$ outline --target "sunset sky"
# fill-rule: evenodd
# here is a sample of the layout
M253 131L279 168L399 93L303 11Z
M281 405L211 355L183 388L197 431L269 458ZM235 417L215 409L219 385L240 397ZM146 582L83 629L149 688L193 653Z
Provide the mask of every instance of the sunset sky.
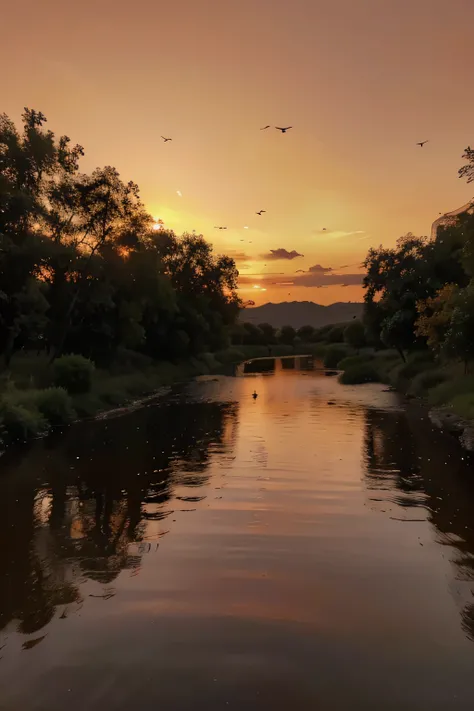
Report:
M178 0L113 0L27 0L6 5L2 12L0 109L18 121L24 106L41 110L48 118L48 127L85 146L84 171L100 165L115 165L125 180L136 180L149 211L178 233L195 230L213 242L216 250L236 257L241 274L241 297L256 301L312 300L321 303L362 299L359 265L371 245L391 245L404 233L427 234L438 215L468 202L474 191L456 176L465 146L474 144L474 93L472 89L474 0ZM294 126L283 136L275 126ZM422 149L415 143L430 139ZM160 135L174 139L165 144Z

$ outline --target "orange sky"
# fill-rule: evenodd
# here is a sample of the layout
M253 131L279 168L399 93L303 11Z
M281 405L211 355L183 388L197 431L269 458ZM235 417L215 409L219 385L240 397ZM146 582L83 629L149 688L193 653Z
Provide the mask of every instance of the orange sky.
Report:
M359 264L370 245L392 245L397 237L409 231L426 235L439 212L450 211L470 199L474 190L456 177L464 148L474 141L474 95L472 91L474 0L228 0L80 0L26 0L3 7L2 20L0 109L18 121L24 105L45 112L52 130L67 133L86 148L83 170L106 164L116 165L125 180L135 180L150 211L179 233L185 230L201 232L220 250L236 255L243 275L241 297L257 301L312 300L322 303L362 298L354 265L335 274L295 274L316 265L328 268ZM261 256L278 249L305 255L290 259L271 260ZM266 124L294 126L287 134L258 130ZM414 144L427 138L430 142L421 149ZM164 144L159 135L171 136L173 141ZM214 225L227 225L228 230L216 231ZM261 208L268 211L260 217L254 213Z

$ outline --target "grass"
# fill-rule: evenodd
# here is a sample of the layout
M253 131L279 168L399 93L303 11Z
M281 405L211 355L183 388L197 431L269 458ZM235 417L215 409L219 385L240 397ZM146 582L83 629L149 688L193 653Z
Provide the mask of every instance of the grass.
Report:
M457 395L450 401L450 405L454 412L464 419L469 420L474 420L474 391L458 395Z
M429 369L428 371L419 373L412 379L408 389L408 394L418 397L422 397L427 395L429 391L443 383L449 378L449 374L445 370L434 368L436 369Z
M440 384L432 389L428 395L428 401L431 405L438 406L449 404L458 396L474 392L474 375L466 376L458 376L450 379L445 382Z

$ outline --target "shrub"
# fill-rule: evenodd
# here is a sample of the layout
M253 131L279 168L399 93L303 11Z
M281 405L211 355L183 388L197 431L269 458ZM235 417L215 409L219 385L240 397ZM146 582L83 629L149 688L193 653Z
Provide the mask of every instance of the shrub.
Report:
M333 346L328 347L325 353L323 363L326 368L336 368L339 362L349 354L347 348L341 345Z
M431 369L427 371L420 373L413 378L409 390L409 394L417 396L421 396L427 393L431 389L446 381L448 378L448 374L444 371L436 369Z
M89 392L91 387L93 374L95 369L94 364L88 359L81 355L72 354L63 356L56 360L53 367L54 377L54 381L57 386L65 388L69 393L76 394Z
M222 350L218 351L215 356L220 363L227 364L237 363L241 362L245 360L245 356L243 352L239 349L232 347Z
M434 358L432 352L427 350L418 350L410 353L407 357L407 363L418 363L433 362Z
M52 387L46 389L37 391L35 400L38 411L42 414L51 425L61 425L70 423L75 419L76 415L75 411L73 407L71 398L64 388L56 387Z
M431 361L415 359L407 362L399 366L397 370L397 377L404 380L410 380L419 374L435 368L435 364Z
M29 408L25 405L16 403L10 398L3 398L0 402L0 423L5 434L8 439L14 441L24 441L41 433L48 429L47 423L42 414L35 408Z
M379 374L376 368L370 363L359 363L348 367L344 371L339 377L339 381L343 384L359 384L373 382L379 382Z
M365 364L373 360L373 356L369 355L354 355L350 356L345 356L337 365L338 369L345 370L350 367L362 364Z
M151 366L153 362L152 358L142 353L121 347L119 347L116 353L110 370L115 373L123 373L140 370L144 370Z
M216 369L220 366L214 354L209 352L205 352L200 354L199 355L199 360L203 362L207 368L211 371Z

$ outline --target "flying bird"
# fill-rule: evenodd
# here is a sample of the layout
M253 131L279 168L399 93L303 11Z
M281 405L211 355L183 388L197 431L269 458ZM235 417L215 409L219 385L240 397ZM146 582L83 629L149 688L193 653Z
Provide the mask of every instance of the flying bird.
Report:
M259 210L261 211L257 211L256 214L260 216L264 213L266 213L266 210Z
M162 136L160 137L162 138L164 142L171 141L172 139L173 138L169 138Z
M224 230L228 229L227 228L226 226L215 226L215 229Z
M264 127L260 128L260 130L265 130L271 127L269 126L271 125L267 125Z
M421 146L419 147L423 147L428 141L429 140L424 140L426 141L419 142L415 145Z
M283 133L287 133L285 132L293 127L291 126L287 126L289 127L275 127L276 129L281 131Z

